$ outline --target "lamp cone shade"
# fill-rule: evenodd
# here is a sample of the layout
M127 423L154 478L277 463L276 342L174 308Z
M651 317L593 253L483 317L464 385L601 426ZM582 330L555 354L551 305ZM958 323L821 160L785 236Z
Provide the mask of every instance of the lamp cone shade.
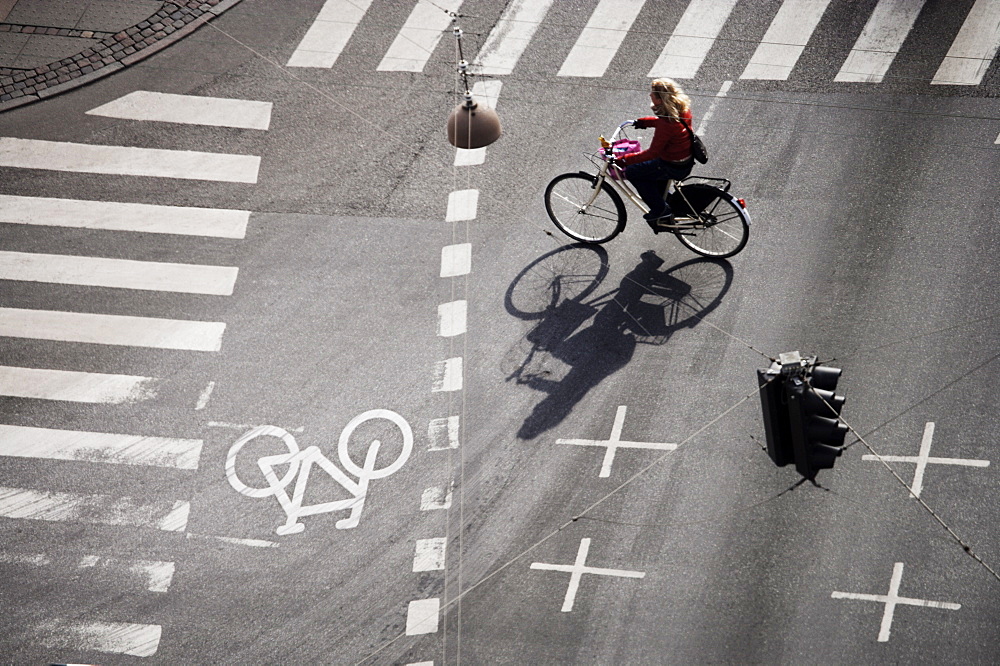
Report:
M458 148L469 149L484 147L496 141L500 136L502 132L500 120L496 112L491 108L473 103L462 103L455 107L448 119L447 127L448 139L450 143Z

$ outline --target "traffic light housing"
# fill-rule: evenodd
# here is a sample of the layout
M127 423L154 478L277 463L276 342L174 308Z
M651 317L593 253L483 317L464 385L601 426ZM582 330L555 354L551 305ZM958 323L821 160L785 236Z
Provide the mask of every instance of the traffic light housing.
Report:
M790 352L779 357L768 370L758 370L768 454L778 467L794 462L798 473L812 481L820 469L830 469L841 454L848 427L838 418L846 399L834 392L842 370L817 364L815 358L802 359L798 352Z

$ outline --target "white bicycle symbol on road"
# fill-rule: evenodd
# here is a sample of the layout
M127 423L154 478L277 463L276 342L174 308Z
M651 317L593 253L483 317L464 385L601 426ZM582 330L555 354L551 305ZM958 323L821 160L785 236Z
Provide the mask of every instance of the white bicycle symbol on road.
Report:
M357 526L365 503L369 482L373 479L384 478L398 471L411 455L413 444L413 434L408 422L395 412L383 408L367 411L353 418L345 427L340 436L337 449L340 462L345 470L358 477L357 482L350 478L315 446L300 450L295 438L284 429L270 425L259 426L249 431L233 444L228 453L225 468L228 480L234 489L248 497L261 498L274 495L287 515L287 521L276 528L276 534L285 535L302 532L306 526L298 520L305 516L337 511L350 510L350 515L336 523L336 529L349 529ZM349 457L348 444L351 436L357 427L364 422L376 419L387 419L398 427L403 437L401 452L391 464L381 469L374 468L381 441L375 439L369 446L363 466L359 466ZM281 438L289 453L260 457L257 463L267 482L267 487L251 487L242 482L236 474L236 456L247 443L263 435ZM303 506L302 501L313 465L318 465L353 496L348 499ZM279 480L274 468L288 464L288 469ZM296 482L291 498L284 490L294 478Z

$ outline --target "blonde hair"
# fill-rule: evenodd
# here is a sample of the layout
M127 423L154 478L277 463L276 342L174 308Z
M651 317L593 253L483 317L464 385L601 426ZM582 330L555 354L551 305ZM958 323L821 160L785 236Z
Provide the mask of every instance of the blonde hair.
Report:
M676 82L668 78L659 78L652 81L651 86L651 92L656 94L657 102L651 103L651 107L658 117L678 118L684 113L690 110L691 106L690 99Z

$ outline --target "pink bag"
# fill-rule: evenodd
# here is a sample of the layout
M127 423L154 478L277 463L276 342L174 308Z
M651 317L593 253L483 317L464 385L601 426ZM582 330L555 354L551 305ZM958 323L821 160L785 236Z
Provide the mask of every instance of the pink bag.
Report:
M639 152L642 150L639 140L621 139L616 141L612 145L612 150L614 158L619 158L625 155ZM619 179L618 172L613 168L608 171L614 181ZM623 172L620 179L624 179L624 174Z

